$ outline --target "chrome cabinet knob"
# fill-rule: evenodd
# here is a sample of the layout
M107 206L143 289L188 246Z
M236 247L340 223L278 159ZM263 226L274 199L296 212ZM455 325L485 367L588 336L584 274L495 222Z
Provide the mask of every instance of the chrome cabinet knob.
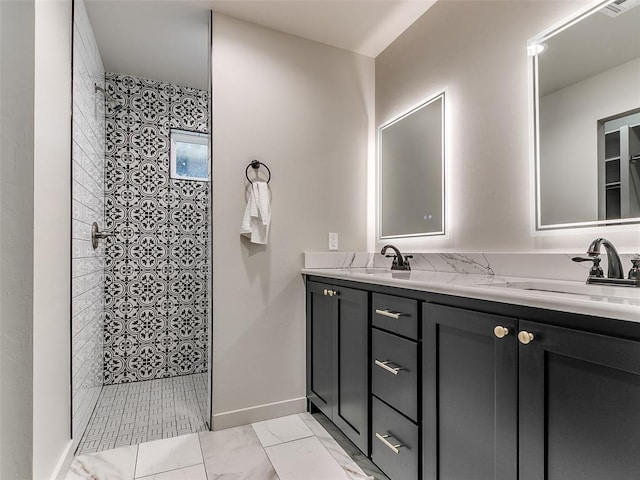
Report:
M496 337L500 339L503 338L509 334L509 329L505 327L501 326L496 326L493 331L494 331L495 338Z
M518 339L521 344L526 345L533 341L534 339L534 334L531 333L526 331L520 331L518 335Z

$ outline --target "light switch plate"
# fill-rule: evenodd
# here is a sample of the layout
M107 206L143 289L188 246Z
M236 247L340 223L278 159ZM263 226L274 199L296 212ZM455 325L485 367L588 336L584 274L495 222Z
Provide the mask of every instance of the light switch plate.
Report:
M334 251L338 250L338 233L330 232L328 235L328 247L330 251Z

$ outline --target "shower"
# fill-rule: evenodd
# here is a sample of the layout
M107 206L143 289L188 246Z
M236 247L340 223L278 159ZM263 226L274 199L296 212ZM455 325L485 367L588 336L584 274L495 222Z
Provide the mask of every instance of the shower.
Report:
M71 427L76 455L209 430L211 411L210 399L211 263L211 183L209 174L197 178L176 176L171 166L179 146L191 140L201 143L210 139L210 84L199 70L185 82L173 78L165 71L119 72L121 65L109 57L102 58L92 26L100 22L98 13L92 19L83 0L74 0L74 26L72 148L72 197ZM181 161L201 165L201 158L181 155ZM203 46L210 48L204 21ZM178 145L173 140L178 133L183 137ZM118 55L124 57L130 52L121 50ZM211 157L207 146L205 162Z
M116 113L122 109L124 105L120 103L111 96L105 89L101 87L97 84L94 84L94 90L96 93L99 92L103 94L106 102L108 102L112 109L113 113Z

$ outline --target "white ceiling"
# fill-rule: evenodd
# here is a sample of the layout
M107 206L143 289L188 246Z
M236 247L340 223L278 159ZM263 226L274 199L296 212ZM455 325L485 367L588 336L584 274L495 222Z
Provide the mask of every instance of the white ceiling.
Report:
M192 3L172 1L157 1L85 0L87 10L106 71L127 74L205 90L208 89L208 9Z
M208 83L208 15L209 9L270 28L371 57L375 57L434 4L434 0L85 0L87 9L106 71L129 74L205 89Z
M274 29L374 58L435 3L435 0L250 0L243 1L233 0L211 0L210 5L215 11Z

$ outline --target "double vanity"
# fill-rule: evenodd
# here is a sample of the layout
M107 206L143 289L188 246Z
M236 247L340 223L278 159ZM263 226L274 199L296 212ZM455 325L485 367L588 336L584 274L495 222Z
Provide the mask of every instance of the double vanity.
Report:
M429 479L470 480L567 480L640 479L640 288L602 286L573 282L419 270L399 271L382 268L310 268L303 270L306 282L307 348L307 394L310 411L322 411L365 454L393 480Z
M640 256L622 261L610 241L597 237L582 256L529 255L528 272L521 268L522 258L497 259L505 274L495 271L484 254L463 255L451 271L452 255L414 254L418 268L409 271L406 258L391 245L380 253L395 250L394 263L383 268L352 268L353 260L341 263L351 268L306 268L307 395L310 411L321 411L392 480L640 480L640 287ZM627 234L626 247L638 245L637 226L640 221L640 106L637 85L640 64L639 49L626 56L623 46L638 45L640 11L637 2L601 2L585 7L561 23L555 24L529 40L531 184L532 245L555 245L549 234L575 233L586 227ZM453 149L468 152L458 140L465 133L451 128L450 104L465 104L454 88L437 93L385 123L378 130L376 182L376 242L397 241L431 250L441 243L454 249L460 232L451 227L449 193L462 196L448 163L455 162L457 172L467 169L466 159L449 155ZM480 155L466 174L493 166ZM568 265L583 270L566 281L560 272ZM600 263L600 246L607 250L607 277ZM430 241L429 237L450 235L446 242ZM474 222L477 229L492 227ZM420 82L411 87L420 92Z

